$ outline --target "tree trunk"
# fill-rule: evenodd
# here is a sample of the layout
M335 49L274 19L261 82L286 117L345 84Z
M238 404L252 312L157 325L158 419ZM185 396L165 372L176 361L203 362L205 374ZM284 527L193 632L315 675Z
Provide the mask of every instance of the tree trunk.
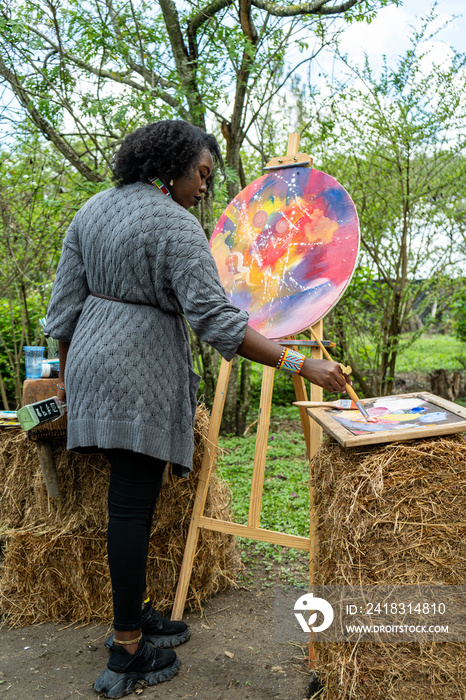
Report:
M246 429L248 412L249 411L251 396L251 362L245 358L241 358L240 362L241 374L240 378L238 399L236 433L238 435L243 435Z
M250 382L251 368L250 361L236 357L233 363L221 427L221 432L228 434L243 435L246 428L246 422L250 404ZM227 181L227 189L229 200L233 199L238 193L241 187L246 187L245 178L240 156L241 136L240 130L233 127L231 123L224 121L221 126L222 133L226 142L226 163L238 173L239 181Z
M9 404L4 384L3 378L1 372L0 373L0 394L4 408L4 410L9 410Z
M240 362L239 361L239 356L236 356L233 361L228 388L225 400L224 408L221 426L221 433L237 435L237 419L238 397L239 371Z
M248 412L250 407L251 387L251 361L236 356L233 362L228 389L226 397L221 427L222 434L233 434L239 436L243 435L246 429Z
M191 341L191 349L193 357L193 362L195 370L198 374L202 376L204 383L204 401L209 411L212 407L215 394L219 368L219 353L209 344L202 341L191 331L190 333Z
M443 369L431 371L429 377L432 393L454 402L460 393L461 379L461 372L457 371L450 371Z
M211 409L213 404L216 388L219 370L219 352L206 342L199 341L200 354L202 359L204 386L204 393L206 406Z

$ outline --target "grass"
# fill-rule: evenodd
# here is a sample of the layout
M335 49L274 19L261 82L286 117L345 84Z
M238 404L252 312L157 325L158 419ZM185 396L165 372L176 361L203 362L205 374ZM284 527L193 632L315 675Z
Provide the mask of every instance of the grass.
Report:
M454 336L439 334L432 335L424 334L407 347L401 350L397 356L396 372L409 372L428 373L436 369L457 370L464 369L466 360L466 345ZM365 347L370 357L374 355L374 347L368 339ZM402 346L410 337L401 336L400 341Z
M266 528L304 536L309 534L309 468L306 456L304 438L301 432L275 432L269 435L263 497L261 525ZM246 523L247 519L250 494L255 441L252 436L250 438L234 437L221 439L222 454L220 460L221 474L228 483L233 485L234 497L233 507L235 519L240 523Z
M437 369L455 370L464 369L459 358L463 357L463 362L466 358L466 345L454 336L436 334L438 335L424 335L419 338L410 346L401 352L398 357L396 371L399 372L408 372L413 371L427 373Z
M293 407L278 407L272 420L268 443L260 526L267 529L308 537L309 533L309 469L304 438L301 430L282 428L288 417L297 420L297 409ZM220 438L219 471L222 478L229 484L233 494L232 507L234 520L239 523L247 523L254 456L255 435L243 437L224 437ZM301 551L281 547L244 538L239 538L241 556L246 568L243 580L248 581L258 561L264 562L265 570L271 572L271 577L264 577L263 586L269 586L275 581L272 569L280 568L280 581L301 586L307 578L308 564L308 555Z

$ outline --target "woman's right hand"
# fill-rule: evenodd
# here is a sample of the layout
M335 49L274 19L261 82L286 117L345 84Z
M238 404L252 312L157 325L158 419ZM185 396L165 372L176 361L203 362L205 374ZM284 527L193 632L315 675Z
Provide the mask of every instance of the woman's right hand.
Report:
M300 373L304 378L332 393L341 392L346 392L346 383L351 383L349 377L342 374L340 364L336 362L323 359L312 359L306 358Z

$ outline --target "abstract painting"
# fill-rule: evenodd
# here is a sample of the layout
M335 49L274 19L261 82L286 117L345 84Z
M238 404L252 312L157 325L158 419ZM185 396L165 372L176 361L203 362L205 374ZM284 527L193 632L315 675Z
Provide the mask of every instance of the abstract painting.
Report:
M268 338L281 338L300 332L324 317L340 298L349 283L357 261L359 246L359 226L354 204L345 189L332 177L323 172L308 167L292 167L273 171L252 182L233 199L220 218L211 238L211 249L217 265L222 283L230 300L239 308L249 313L251 326Z
M400 398L393 396L364 402L365 408L374 422L367 422L358 410L352 410L341 412L332 412L333 418L355 435L385 431L397 431L407 428L411 429L429 427L434 427L438 424L445 424L449 422L460 422L462 419L446 410L439 410L439 407L422 398Z
M416 394L400 395L364 400L364 406L374 422L368 422L358 410L332 410L308 408L308 413L328 432L346 447L419 438L466 431L466 408L442 398L426 392L420 392Z

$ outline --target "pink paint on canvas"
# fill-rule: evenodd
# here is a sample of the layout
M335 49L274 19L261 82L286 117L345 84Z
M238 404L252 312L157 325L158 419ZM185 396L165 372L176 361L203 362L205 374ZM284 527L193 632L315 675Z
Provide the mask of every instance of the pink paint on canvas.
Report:
M220 218L211 239L211 249L217 265L222 283L230 299L235 305L249 313L251 326L269 338L279 338L298 333L324 317L340 298L349 283L356 264L359 247L359 226L354 204L345 189L333 178L325 173L311 168L295 167L271 172L252 182L230 203Z

